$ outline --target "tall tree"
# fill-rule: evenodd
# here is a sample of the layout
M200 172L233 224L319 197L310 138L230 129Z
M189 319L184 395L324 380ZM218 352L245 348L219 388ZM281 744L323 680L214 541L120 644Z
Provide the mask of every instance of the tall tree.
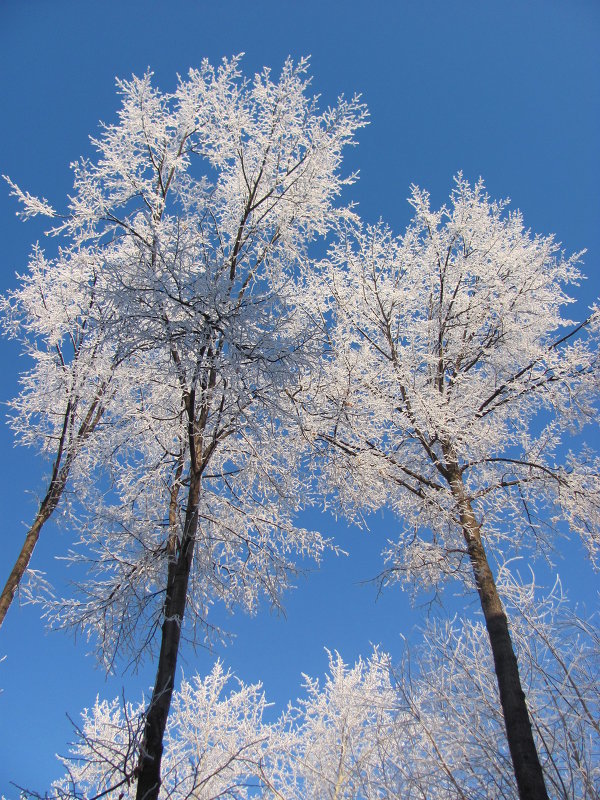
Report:
M262 593L277 604L297 554L318 558L326 544L319 534L295 527L293 516L305 496L297 467L303 443L285 410L289 394L319 353L309 245L352 214L334 204L343 186L354 179L340 177L341 154L366 118L360 101L340 99L335 107L319 113L316 100L308 95L307 62L287 62L276 81L267 68L249 81L241 79L237 57L214 69L206 62L179 82L174 92L166 95L153 88L150 74L119 83L123 101L117 124L107 126L95 141L98 158L77 163L69 211L53 229L96 263L92 287L97 300L86 323L111 343L123 373L113 389L112 412L103 416L107 431L88 470L78 470L76 485L79 545L72 559L88 561L90 575L73 598L55 604L56 619L92 634L107 665L127 653L140 658L158 641L157 673L146 717L136 778L139 800L157 798L161 782L160 765L182 634L208 627L207 610L217 600L253 610ZM46 204L20 192L27 211L53 213Z
M579 458L570 453L562 458L565 433L593 419L598 370L597 313L577 325L561 315L561 308L571 301L564 288L579 281L578 256L564 258L551 237L534 236L525 230L519 212L506 213L506 203L490 202L481 182L472 187L459 174L449 207L433 212L426 192L414 187L411 199L416 214L404 237L395 238L383 224L351 233L331 251L329 288L335 320L331 332L332 356L319 399L313 432L330 446L324 478L340 488L341 501L357 510L389 506L402 522L400 541L388 548L386 577L429 586L451 577L461 577L478 592L491 646L514 771L521 799L547 797L506 614L494 578L494 564L516 551L549 552L560 519L566 521L595 559L600 541L600 468L588 449Z

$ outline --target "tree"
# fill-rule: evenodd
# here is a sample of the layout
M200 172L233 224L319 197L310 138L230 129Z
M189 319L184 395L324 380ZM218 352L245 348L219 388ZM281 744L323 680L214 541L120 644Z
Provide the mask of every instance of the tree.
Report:
M329 653L329 671L324 681L304 675L305 697L298 699L282 716L280 723L289 733L288 747L282 759L283 764L270 781L283 798L303 800L358 798L366 800L404 796L395 792L397 787L390 779L390 772L405 756L396 750L395 729L402 723L396 713L397 697L392 681L389 656L376 650L369 659L360 659L350 668L338 654Z
M0 596L0 627L27 570L42 528L58 507L76 462L93 459L95 437L111 395L111 387L120 366L114 346L103 334L102 328L89 324L92 313L96 317L93 268L94 263L83 250L62 250L58 258L49 263L40 247L35 246L30 261L28 274L22 278L20 287L2 298L1 305L5 330L8 335L21 340L24 352L34 360L34 367L21 378L22 391L11 404L13 427L21 444L37 447L43 455L52 459L50 478L34 520L27 532L21 549Z
M241 78L237 57L214 69L205 61L168 95L153 89L150 75L118 83L124 101L117 121L93 141L99 157L77 163L69 211L53 228L87 264L81 285L96 298L85 323L106 341L122 371L103 419L106 433L86 471L79 469L75 486L78 507L71 520L81 537L72 559L89 563L90 579L80 581L76 597L54 604L57 622L78 626L92 636L108 666L127 653L141 658L159 638L156 681L147 710L136 773L138 798L149 800L158 796L163 741L175 680L182 633L208 627L206 613L215 600L253 610L262 593L276 605L294 567L294 554L318 558L326 544L320 535L295 526L293 516L307 495L299 466L304 441L286 410L291 392L319 353L309 245L352 214L334 204L343 186L354 179L339 177L342 150L365 122L365 109L355 97L318 114L316 100L307 96L307 62L286 62L278 81L266 69L249 82ZM20 192L27 211L54 214L47 204ZM43 396L44 382L34 387Z
M224 672L219 662L204 680L184 681L173 697L173 711L167 728L161 797L176 800L191 796L203 800L220 797L243 798L254 796L292 800L395 797L396 784L386 784L390 777L381 768L387 754L389 770L396 755L394 730L396 695L391 683L389 658L376 652L372 657L349 668L337 654L329 657L329 672L322 686L318 680L304 676L306 697L297 701L272 724L263 722L266 702L259 685L245 686L230 691L231 675ZM116 700L109 702L96 700L94 707L82 713L82 723L69 757L61 759L66 770L64 778L54 783L49 797L64 800L105 796L111 800L134 795L136 754L140 747L144 703L135 708Z
M388 548L385 581L400 580L429 587L459 576L478 592L491 645L512 761L521 799L547 797L506 615L492 569L515 552L548 553L562 520L580 535L592 558L597 556L600 527L600 485L598 460L585 448L579 457L563 451L565 434L593 420L598 370L597 311L578 326L562 316L561 308L571 301L564 288L579 281L578 255L565 259L551 237L531 236L518 212L506 213L506 203L490 202L481 181L472 188L459 174L449 208L431 211L428 193L414 187L411 201L416 213L404 236L396 239L384 224L349 232L329 257L332 325L330 337L332 356L321 389L314 380L304 402L312 435L329 446L323 465L324 481L338 487L342 504L365 511L388 505L403 523L399 541Z
M173 712L166 730L166 750L162 770L161 798L195 797L199 800L221 797L242 799L252 796L252 792L260 783L271 750L281 750L281 736L274 727L263 722L266 700L259 684L248 685L236 682L218 661L204 680L196 676L190 682L184 679L173 697ZM102 795L113 799L135 796L136 772L144 724L145 702L134 706L115 700L111 702L97 700L93 708L84 710L77 740L72 746L69 757L60 759L65 767L65 776L53 784L50 796L67 800Z
M305 677L306 699L297 701L293 725L296 737L287 762L294 779L275 783L286 798L426 798L430 800L503 798L513 800L518 796L510 754L502 736L504 724L493 660L486 645L488 635L482 619L463 616L450 620L430 617L415 644L406 647L404 660L398 665L380 650L349 668L338 655L330 659L329 672L323 684ZM598 796L600 776L598 715L600 698L598 687L599 644L597 621L576 613L568 604L558 581L550 592L543 593L534 583L524 584L503 567L497 582L505 598L514 642L524 679L544 776L553 797L571 800Z

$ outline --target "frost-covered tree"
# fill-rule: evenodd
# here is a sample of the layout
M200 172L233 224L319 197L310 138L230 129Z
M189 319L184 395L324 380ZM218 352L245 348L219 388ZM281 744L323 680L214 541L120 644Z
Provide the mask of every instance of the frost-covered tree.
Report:
M284 797L311 800L319 798L421 798L429 800L484 800L490 797L514 800L519 796L510 755L503 738L504 724L493 660L486 645L488 635L483 621L465 616L449 621L429 619L419 640L407 647L405 659L397 666L383 652L375 651L371 657L348 668L338 655L330 660L329 673L323 683L306 678L306 698L296 703L294 746L287 759L292 779L275 781ZM575 613L563 596L559 582L549 594L517 580L504 568L498 578L510 619L513 638L534 723L534 734L550 796L564 800L596 798L600 789L599 670L600 642L597 621Z
M221 797L241 799L251 797L259 785L266 785L265 769L271 751L282 751L285 735L263 721L266 703L260 684L246 685L237 681L218 662L204 679L183 680L174 694L172 713L165 735L165 755L162 768L161 798L193 798L204 800ZM101 795L113 800L135 797L136 776L145 710L144 702L134 707L116 700L111 702L97 700L93 708L84 710L77 740L72 746L69 757L60 759L65 769L65 776L53 784L50 796L57 798L81 798Z
M449 578L463 578L479 595L492 650L509 745L521 798L547 797L506 615L494 577L494 567L515 552L549 553L555 536L568 528L579 535L594 560L600 543L600 470L596 458L586 449L579 456L564 452L566 435L594 418L598 367L597 312L578 325L563 316L562 310L571 300L565 288L579 281L578 256L565 258L551 237L536 236L524 229L521 215L489 199L481 182L472 187L459 175L449 206L433 212L426 192L414 187L411 200L416 213L404 236L397 238L383 225L352 231L331 251L329 292L334 320L330 335L332 356L319 391L313 381L315 422L306 422L313 434L330 445L323 468L326 482L338 487L342 503L353 510L392 509L402 525L399 540L388 548L386 578L429 587Z
M0 596L0 626L26 572L42 528L58 506L76 464L87 472L94 455L98 430L112 394L112 387L119 370L119 361L114 344L105 337L103 326L98 325L93 273L98 266L84 249L63 249L55 260L50 262L39 247L34 247L27 274L21 278L21 285L0 300L6 334L21 341L26 352L35 365L21 377L22 391L11 404L13 426L20 443L39 449L52 463L49 480L34 520L26 534L21 549Z
M161 798L207 800L219 797L243 798L260 796L282 800L367 799L394 797L397 786L386 772L398 761L396 727L397 695L392 684L389 658L375 651L372 657L349 668L337 653L329 657L329 673L322 682L304 675L305 697L295 701L275 723L267 724L263 719L267 703L259 685L231 687L232 678L218 663L204 680L183 681L173 698L172 712L166 729ZM134 798L135 772L143 725L144 703L135 708L117 701L97 701L93 708L83 712L77 740L72 746L70 756L61 760L66 770L64 778L54 783L50 797L64 800L87 797Z
M302 800L396 797L396 784L386 786L385 762L390 769L395 755L394 715L397 696L392 686L389 659L375 651L372 657L349 668L337 654L329 656L329 672L323 683L305 676L305 697L294 702L278 720L269 724L264 719L267 705L260 686L239 684L232 688L233 678L218 662L206 679L184 680L173 696L172 714L167 725L160 797L175 800L192 797L204 800L220 797L236 798L257 797ZM135 797L136 768L143 730L144 702L135 707L117 700L110 702L97 700L93 708L84 710L69 757L60 759L65 769L64 777L54 783L48 796L60 800L105 796L110 800Z
M339 654L329 654L329 671L324 681L304 675L305 697L296 701L281 718L280 723L289 734L288 748L273 772L271 784L285 800L337 800L355 798L370 800L403 796L396 794L396 784L390 780L390 771L401 755L396 749L395 731L399 721L397 714L397 696L392 682L389 657L376 650L368 660L359 659L352 668L345 664Z
M261 594L277 604L297 555L318 558L325 545L321 536L295 526L294 514L307 495L297 470L303 441L285 408L301 375L309 371L320 348L309 246L352 214L335 204L342 187L354 179L340 177L341 154L365 119L365 108L356 100L343 100L321 113L308 93L307 62L287 62L276 80L267 68L250 81L241 78L237 57L214 69L206 61L168 94L154 89L150 74L119 83L123 101L117 123L105 126L93 143L98 154L75 165L74 187L67 214L58 217L53 233L66 237L72 258L83 258L82 290L96 298L87 311L86 328L95 331L121 372L101 421L105 434L94 446L94 461L77 470L72 521L81 538L71 557L90 568L73 597L55 603L50 612L62 624L79 627L91 636L107 666L120 656L142 657L157 641L158 659L153 695L148 705L136 774L138 797L150 800L158 795L163 738L173 692L181 638L209 625L206 615L215 600L253 610ZM28 214L56 215L48 203L15 189ZM34 379L29 389L43 410L44 380Z

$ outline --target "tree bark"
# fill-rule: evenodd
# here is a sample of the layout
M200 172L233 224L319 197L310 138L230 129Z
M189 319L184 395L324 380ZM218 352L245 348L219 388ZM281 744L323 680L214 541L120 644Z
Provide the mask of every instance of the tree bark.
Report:
M517 660L510 635L508 622L483 545L480 526L465 490L459 468L454 465L448 469L450 485L457 504L462 529L473 571L492 651L508 743L520 800L549 800L533 734L525 697L521 684Z
M163 740L174 688L181 632L184 616L198 520L198 504L201 482L201 470L196 470L192 476L188 492L188 502L180 548L169 564L160 650L154 687L146 718L137 775L136 800L157 800L161 783L160 769L163 750Z

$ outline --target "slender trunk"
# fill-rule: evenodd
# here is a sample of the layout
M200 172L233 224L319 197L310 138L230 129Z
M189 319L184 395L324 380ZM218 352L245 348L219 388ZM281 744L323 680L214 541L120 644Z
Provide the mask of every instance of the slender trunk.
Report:
M466 494L459 469L454 466L449 468L449 479L452 492L456 500L461 524L479 595L491 646L508 742L520 800L548 800L543 774L532 732L531 724L524 694L521 684L518 665L511 638L507 618L487 558L481 536L481 528L475 516L470 500Z
M137 771L137 783L136 800L157 800L161 783L160 769L163 750L163 740L175 682L177 662L184 615L198 519L198 504L202 474L196 469L191 479L188 494L188 500L181 545L176 555L169 564L160 650L153 693L146 716L140 759Z
M0 596L0 627L1 627L18 587L29 564L43 526L55 510L65 489L74 460L79 447L93 432L103 416L104 410L102 399L110 380L102 384L88 410L73 440L69 441L69 427L73 405L70 399L63 416L62 430L48 488L39 508L34 521L27 534L18 557Z
M70 467L70 459L66 464L51 481L46 494L41 503L33 523L27 533L22 547L0 596L0 627L1 627L19 585L28 566L39 537L42 527L52 514L58 503L66 485Z

